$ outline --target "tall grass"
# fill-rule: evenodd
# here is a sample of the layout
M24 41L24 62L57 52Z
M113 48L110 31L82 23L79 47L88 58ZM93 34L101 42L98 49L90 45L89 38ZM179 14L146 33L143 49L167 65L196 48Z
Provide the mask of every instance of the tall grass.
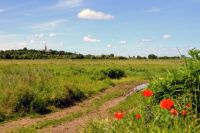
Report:
M71 106L75 103L85 99L86 98L103 90L109 86L123 82L129 82L136 79L151 79L154 74L158 74L163 72L170 68L174 68L180 65L182 63L176 64L174 60L164 61L140 61L129 60L125 61L115 60L95 60L95 62L91 60L33 60L35 61L27 60L22 60L20 61L16 60L10 61L4 60L0 60L0 121L4 121L6 119L10 119L17 116L24 116L24 115L37 113L42 114L48 113L55 110L53 108L62 108L66 107Z
M150 89L154 91L154 95L150 97L143 97L142 92L140 92L130 98L126 99L126 101L111 110L111 112L116 111L121 111L126 114L123 119L117 120L112 119L110 120L106 119L100 120L92 120L82 132L89 133L101 132L108 133L114 132L118 133L125 132L130 133L134 132L143 133L155 132L168 133L200 133L200 70L200 51L195 49L189 51L191 58L186 60L185 64L179 69L173 71L169 71L164 76L158 76L151 82ZM173 102L173 105L168 108L164 109L161 100L168 99ZM140 114L141 118L136 117L136 114Z

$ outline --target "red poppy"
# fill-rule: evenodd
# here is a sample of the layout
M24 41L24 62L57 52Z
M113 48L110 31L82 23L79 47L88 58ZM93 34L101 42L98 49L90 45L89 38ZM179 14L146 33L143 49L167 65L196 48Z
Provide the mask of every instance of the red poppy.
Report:
M186 106L186 108L190 108L191 107L191 103L187 103Z
M125 115L121 112L116 112L115 114L115 118L119 120L123 118L124 116Z
M160 107L168 110L172 108L174 106L174 102L172 100L168 99L165 99L160 102Z
M186 110L182 110L181 113L182 116L186 116L187 115L187 111Z
M149 89L143 91L143 96L145 97L149 97L153 95L153 91L151 90L147 90Z
M176 109L172 108L170 111L171 114L175 116L177 116L178 115L178 111Z
M140 114L136 114L135 117L137 119L141 119L141 115Z

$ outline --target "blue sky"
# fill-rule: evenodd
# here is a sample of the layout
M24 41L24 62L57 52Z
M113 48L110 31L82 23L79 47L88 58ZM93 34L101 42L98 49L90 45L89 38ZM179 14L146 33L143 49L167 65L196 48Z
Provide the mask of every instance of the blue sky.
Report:
M25 47L32 49L44 49L45 42L50 49L62 50L87 54L107 54L114 53L115 55L132 56L141 55L145 56L149 54L154 53L161 56L166 55L178 55L177 47L180 49L182 54L186 54L189 49L194 48L200 48L200 8L200 0L116 0L7 0L5 1L0 1L0 50L11 49L19 49Z

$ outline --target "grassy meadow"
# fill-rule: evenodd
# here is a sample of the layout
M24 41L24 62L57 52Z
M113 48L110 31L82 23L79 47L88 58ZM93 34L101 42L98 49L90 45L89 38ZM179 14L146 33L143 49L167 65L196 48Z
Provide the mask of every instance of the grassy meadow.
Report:
M75 103L83 100L106 89L107 87L112 86L123 83L129 83L138 80L151 80L155 76L162 75L170 70L180 67L183 61L179 60L0 60L0 121L2 122L6 120L21 117L28 115L37 114L44 114L52 112L65 107L71 106Z

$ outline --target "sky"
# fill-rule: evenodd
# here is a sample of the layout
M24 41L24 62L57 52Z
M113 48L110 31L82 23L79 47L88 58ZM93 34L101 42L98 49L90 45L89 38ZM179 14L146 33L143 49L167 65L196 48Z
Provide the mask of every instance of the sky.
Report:
M85 54L92 54L96 55L112 53L116 55L127 56L135 56L137 55L146 56L153 53L160 56L175 56L179 55L177 48L180 50L181 54L187 55L187 50L194 48L200 49L200 0L119 0L0 0L0 50L15 49L21 49L25 47L29 49L44 49L45 43L49 49L60 50Z

